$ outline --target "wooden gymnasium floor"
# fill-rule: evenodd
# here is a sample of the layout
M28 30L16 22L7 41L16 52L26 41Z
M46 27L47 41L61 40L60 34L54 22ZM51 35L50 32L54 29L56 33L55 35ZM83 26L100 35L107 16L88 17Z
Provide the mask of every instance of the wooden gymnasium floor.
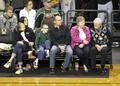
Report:
M17 78L18 77L12 78L7 77L1 78L0 79L0 86L120 86L120 63L119 65L120 61L120 52L119 54L120 49L114 49L113 54L113 68L114 69L110 70L110 77L108 78L44 78L46 77L42 78L32 78L34 77L30 78L31 77L27 78L28 77L24 78L26 77L22 78L24 77L19 78L21 77Z

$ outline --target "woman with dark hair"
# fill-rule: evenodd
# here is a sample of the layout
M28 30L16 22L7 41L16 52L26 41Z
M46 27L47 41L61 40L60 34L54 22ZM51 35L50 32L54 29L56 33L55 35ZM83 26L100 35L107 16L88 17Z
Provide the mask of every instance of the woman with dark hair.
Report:
M15 73L15 74L19 74L23 73L22 67L23 61L22 60L24 51L25 52L32 51L32 47L34 44L34 37L35 37L33 32L32 29L31 30L28 26L27 28L27 18L26 17L22 17L20 20L20 21L17 26L15 30L14 28L13 35L14 42L13 43L14 47L13 51L11 55L11 57L7 63L5 64L4 65L5 68L9 68L10 67L12 62L15 57L16 57L16 58L18 62L18 69Z

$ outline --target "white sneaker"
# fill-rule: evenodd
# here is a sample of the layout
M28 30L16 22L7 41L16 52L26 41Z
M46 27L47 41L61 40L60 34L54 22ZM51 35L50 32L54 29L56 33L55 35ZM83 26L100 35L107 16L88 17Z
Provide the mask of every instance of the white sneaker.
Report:
M33 67L36 69L38 69L38 61L35 60L33 63Z
M23 70L22 69L18 69L15 73L15 74L19 74L23 73Z
M11 66L11 62L8 62L2 66L6 67L4 68L9 68Z
M87 72L88 72L88 67L87 69L86 65L83 65L84 71Z

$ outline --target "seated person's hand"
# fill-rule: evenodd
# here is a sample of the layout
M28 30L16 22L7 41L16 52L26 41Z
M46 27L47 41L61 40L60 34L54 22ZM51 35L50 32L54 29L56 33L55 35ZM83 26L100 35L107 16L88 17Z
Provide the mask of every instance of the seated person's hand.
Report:
M63 53L64 53L66 45L60 45L58 46L60 49L62 54Z
M86 40L83 40L84 45L85 44L86 44L90 43Z
M29 42L29 46L33 47L32 46L35 44L33 42Z
M102 47L99 45L95 45L95 46L99 52L101 51Z
M102 48L107 47L107 45L101 45Z
M84 44L80 44L79 47L82 48L84 47Z
M23 41L19 41L16 43L23 45L24 44Z

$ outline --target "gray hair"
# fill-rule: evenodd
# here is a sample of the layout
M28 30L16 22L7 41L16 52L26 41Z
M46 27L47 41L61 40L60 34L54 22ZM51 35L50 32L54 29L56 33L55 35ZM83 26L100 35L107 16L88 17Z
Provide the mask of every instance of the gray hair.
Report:
M95 18L93 22L93 23L97 23L95 22L99 23L103 23L101 19L99 18Z

